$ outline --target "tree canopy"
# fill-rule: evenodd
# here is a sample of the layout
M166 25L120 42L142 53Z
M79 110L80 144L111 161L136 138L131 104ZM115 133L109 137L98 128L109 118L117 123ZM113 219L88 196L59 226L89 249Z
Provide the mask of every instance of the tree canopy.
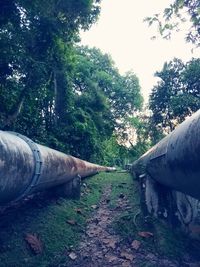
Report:
M190 25L186 33L186 40L196 45L196 46L200 46L200 1L198 0L174 0L169 6L165 8L163 13L161 14L156 14L152 17L148 17L145 19L151 26L153 23L157 23L159 32L164 38L170 38L173 30L179 30L180 23L181 24L185 22L190 22L189 25Z
M35 1L13 0L11 1L1 1L0 20L0 120L2 130L14 130L26 135L36 141L81 158L88 160L108 163L110 153L106 147L111 144L115 144L112 151L113 158L119 158L119 153L122 149L117 140L119 137L117 129L125 127L127 118L132 116L142 106L142 98L138 79L134 73L130 72L125 75L120 74L110 56L102 53L99 49L78 46L80 29L87 29L97 20L100 9L100 0L58 1L54 0L48 1Z
M174 60L164 64L163 69L155 74L160 80L156 86L155 85L150 96L149 107L152 111L152 119L154 123L158 127L162 128L164 131L169 132L175 128L177 124L181 123L187 116L200 109L200 59L193 59L185 64L179 59L174 59Z
M88 29L98 18L100 10L100 0L79 0L75 2L71 0L31 1L19 0L1 1L0 19L0 122L2 130L13 130L26 135L36 141L51 147L84 159L108 164L121 163L121 158L129 157L134 158L141 154L161 137L165 133L171 131L190 114L200 108L200 59L193 59L185 64L178 58L164 64L163 69L155 74L160 80L151 93L149 105L152 115L149 119L148 112L141 113L141 109L143 100L137 76L132 71L122 75L117 69L110 55L103 53L98 49L78 45L80 29ZM169 8L178 16L178 11L185 7L193 19L193 28L197 30L198 15L196 1L177 1ZM165 10L166 19L170 19L170 10ZM129 140L131 130L135 141ZM129 150L125 145L131 144ZM177 12L173 11L177 6Z

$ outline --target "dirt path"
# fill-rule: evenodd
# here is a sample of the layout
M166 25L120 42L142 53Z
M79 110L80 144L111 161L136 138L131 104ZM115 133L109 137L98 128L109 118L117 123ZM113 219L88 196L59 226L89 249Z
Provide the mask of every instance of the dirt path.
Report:
M53 197L51 198L44 195L38 195L18 207L14 207L1 215L0 224L0 267L114 267L200 267L200 243L196 241L187 239L180 233L173 232L170 227L150 217L147 219L140 210L140 202L138 184L128 173L103 173L86 180L82 190L82 195L80 201ZM27 237L28 234L36 237L27 243ZM42 249L37 253L35 252L38 247Z
M118 267L137 267L141 266L170 267L180 266L177 262L173 262L167 259L162 259L152 253L149 252L142 248L141 243L137 240L132 240L131 245L130 243L124 244L119 236L115 233L112 222L123 212L131 208L125 195L121 194L117 200L117 204L115 208L111 208L110 203L111 186L106 187L99 204L93 214L92 218L88 220L88 226L78 249L70 254L71 260L70 267L109 267L113 266Z

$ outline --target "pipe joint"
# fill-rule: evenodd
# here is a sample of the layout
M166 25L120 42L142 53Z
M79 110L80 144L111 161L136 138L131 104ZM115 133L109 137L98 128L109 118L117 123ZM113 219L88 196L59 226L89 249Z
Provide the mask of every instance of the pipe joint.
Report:
M38 183L40 178L42 167L43 163L40 151L36 143L29 138L21 134L15 132L9 131L9 133L14 135L20 138L27 143L31 150L33 154L34 160L34 172L30 183L19 195L13 202L23 199L25 196L30 195L32 191Z

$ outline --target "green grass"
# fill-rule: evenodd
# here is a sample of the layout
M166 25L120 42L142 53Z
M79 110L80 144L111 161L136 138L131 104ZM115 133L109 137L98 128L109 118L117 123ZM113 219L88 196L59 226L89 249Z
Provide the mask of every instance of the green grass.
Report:
M42 267L54 265L54 263L63 262L67 261L66 252L76 247L80 239L82 232L86 225L86 221L92 210L91 205L97 204L100 198L103 187L102 178L98 179L98 175L87 180L88 186L83 193L84 194L80 201L60 198L61 199L50 199L42 197L30 201L26 204L11 212L2 217L0 223L1 228L0 231L0 266L3 267L40 266ZM27 233L37 234L44 245L43 253L35 256L32 251L31 251L24 238ZM71 225L67 223L67 220L73 220L79 223L76 225ZM81 209L81 214L75 212L77 208Z
M113 199L112 203L114 203L119 195L119 192L123 194L128 198L130 206L130 210L122 212L115 220L113 223L113 226L116 232L116 233L120 235L122 239L122 242L127 243L127 242L131 244L132 241L136 239L141 241L142 243L143 241L143 247L145 244L147 240L147 248L152 249L152 238L145 240L140 237L139 238L138 232L141 231L151 231L150 226L145 223L145 219L142 214L140 208L140 204L139 187L137 181L135 181L129 174L125 174L127 175L124 175L123 179L125 179L126 183L122 188L115 188L112 193Z
M138 187L138 182L134 179L130 182L130 178L126 177L127 181L127 187L123 188L122 192L128 197L130 204L131 208L129 211L125 211L113 222L113 226L117 234L121 235L122 242L131 244L132 241L136 239L141 242L141 247L147 251L166 258L173 260L181 261L183 257L186 253L192 255L196 259L200 260L200 242L192 240L186 236L181 231L175 230L170 227L163 222L151 217L145 218L143 214L140 209L140 199ZM145 238L139 236L137 232L144 231L151 232L153 235L153 237ZM115 199L119 192L117 188L113 193L114 199ZM149 267L148 263L145 262L140 264L142 266Z
M121 236L122 242L131 243L135 239L142 241L142 247L151 252L164 256L176 259L181 258L183 254L192 252L200 255L199 247L199 243L192 243L181 234L176 234L163 224L151 218L147 222L140 211L138 185L129 174L117 172L114 173L101 173L93 177L88 178L82 181L88 185L82 188L82 196L80 200L70 200L62 198L47 198L42 195L31 200L22 206L12 210L1 216L0 223L0 267L31 267L35 266L44 267L65 266L70 266L68 255L69 251L76 249L87 224L87 220L93 211L92 205L98 205L100 199L105 187L111 184L111 192L108 205L114 209L117 207L117 200L121 194L129 199L130 208L118 216L113 223L114 230ZM42 254L35 255L26 242L24 238L27 233L37 234L44 246ZM155 237L146 239L138 236L138 231L149 231L153 233ZM73 220L78 223L74 225L68 224L66 220ZM81 214L77 213L77 209L81 209Z
M117 200L119 199L120 195L124 195L125 197L129 199L130 203L135 206L138 206L139 204L139 196L137 190L137 185L135 188L134 182L131 176L127 173L120 173L120 172L113 175L111 182L111 187L112 189L110 199L110 206L111 208L115 208L117 204Z
M86 222L93 210L92 205L97 205L105 186L109 184L118 184L121 180L126 180L127 178L125 174L110 173L103 173L84 180L83 182L87 184L86 188L82 187L82 193L83 195L80 200L70 200L62 198L46 198L42 195L31 200L22 206L7 212L6 214L1 217L0 224L0 267L17 267L30 266L28 267L38 266L42 267L53 266L60 264L62 267L62 262L66 264L68 258L67 254L71 249L76 248L80 240L82 234L86 226ZM43 251L41 254L35 255L25 241L25 236L27 233L36 234L40 239L44 245ZM67 224L67 220L73 220L78 223L74 225ZM81 214L77 213L75 209L81 209Z

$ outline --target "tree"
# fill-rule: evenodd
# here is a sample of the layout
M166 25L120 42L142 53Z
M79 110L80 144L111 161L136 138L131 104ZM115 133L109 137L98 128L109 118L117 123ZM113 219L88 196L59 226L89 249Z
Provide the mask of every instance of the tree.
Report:
M19 115L26 100L36 90L38 93L46 88L45 96L48 90L52 96L51 91L54 90L54 109L55 119L63 120L63 106L69 103L69 99L67 91L69 81L66 75L66 70L70 70L72 61L71 56L71 52L67 53L77 39L80 28L87 29L96 19L99 13L99 1L93 1L83 0L75 1L32 1L16 0L6 1L1 0L0 23L1 54L0 71L2 95L2 104L4 100L4 108L1 109L1 116L3 120L5 129L12 128L14 123ZM12 101L7 101L11 94L13 96Z
M64 139L61 146L60 138L67 139L60 133L69 120L71 110L73 107L73 96L72 92L71 79L74 64L73 53L74 55L73 45L78 39L78 34L80 29L88 29L96 20L100 11L99 0L89 1L90 0L67 1L63 0L59 1L54 0L50 1L37 1L12 0L10 1L0 1L1 6L0 15L0 44L1 48L0 53L0 115L1 129L18 131L48 145L63 150L70 150Z
M90 49L87 47L77 47L76 50L74 74L74 78L72 79L74 96L74 105L78 114L72 124L70 144L74 146L73 151L77 151L77 155L86 157L85 146L89 141L91 150L87 150L88 156L94 155L100 162L103 158L107 163L108 161L106 154L105 144L116 144L116 152L118 149L117 140L113 143L113 138L119 138L119 131L116 131L117 128L126 126L126 117L132 115L134 111L138 110L141 106L142 100L139 83L137 78L134 74L130 73L124 76L120 75L113 62L110 56L102 53L99 49L94 48ZM76 140L78 136L80 141L84 141L76 149ZM93 127L88 127L85 123L86 121ZM74 131L78 127L78 131ZM84 152L80 155L80 151Z
M130 150L130 153L133 159L133 161L135 160L148 150L150 147L149 128L147 117L143 111L142 113L135 117L130 118L130 126L128 127L132 127L134 129L133 140L128 139L131 146L129 150Z
M174 2L168 7L164 10L163 14L156 14L152 17L148 17L144 20L147 21L151 26L153 23L157 23L160 34L166 38L170 38L173 30L178 30L181 22L182 23L183 23L187 21L190 21L190 26L186 34L186 40L190 42L191 42L197 46L199 46L200 44L199 40L200 40L200 1L198 0L174 0Z
M82 47L78 49L79 56L80 55L78 60L80 61L79 66L84 66L85 71L79 72L85 75L79 75L76 80L76 90L80 92L86 92L90 85L88 87L87 83L92 80L92 86L96 86L99 92L105 94L108 99L108 103L116 122L119 120L124 120L128 116L133 114L136 110L140 109L142 105L143 99L140 92L140 88L139 81L135 74L131 72L126 73L125 75L120 75L118 70L117 70L111 57L107 54L102 54L100 50L95 48L91 49L87 47Z
M162 71L156 73L155 75L161 79L158 83L153 89L151 95L150 94L149 107L152 112L152 121L157 127L162 128L164 132L170 132L189 115L196 111L200 108L200 88L199 84L200 80L200 59L193 59L185 64L179 59L174 59L174 60L164 64Z
M96 20L100 11L99 0L57 1L32 1L18 0L0 1L1 6L0 15L0 43L1 47L0 54L0 121L2 130L13 130L29 136L36 141L87 160L101 162L106 161L105 150L105 144L115 136L116 129L125 126L127 117L131 116L141 107L142 101L139 82L135 74L131 73L120 75L109 55L102 54L100 50L76 46L80 29L88 29ZM115 139L116 151L118 151L117 139Z

